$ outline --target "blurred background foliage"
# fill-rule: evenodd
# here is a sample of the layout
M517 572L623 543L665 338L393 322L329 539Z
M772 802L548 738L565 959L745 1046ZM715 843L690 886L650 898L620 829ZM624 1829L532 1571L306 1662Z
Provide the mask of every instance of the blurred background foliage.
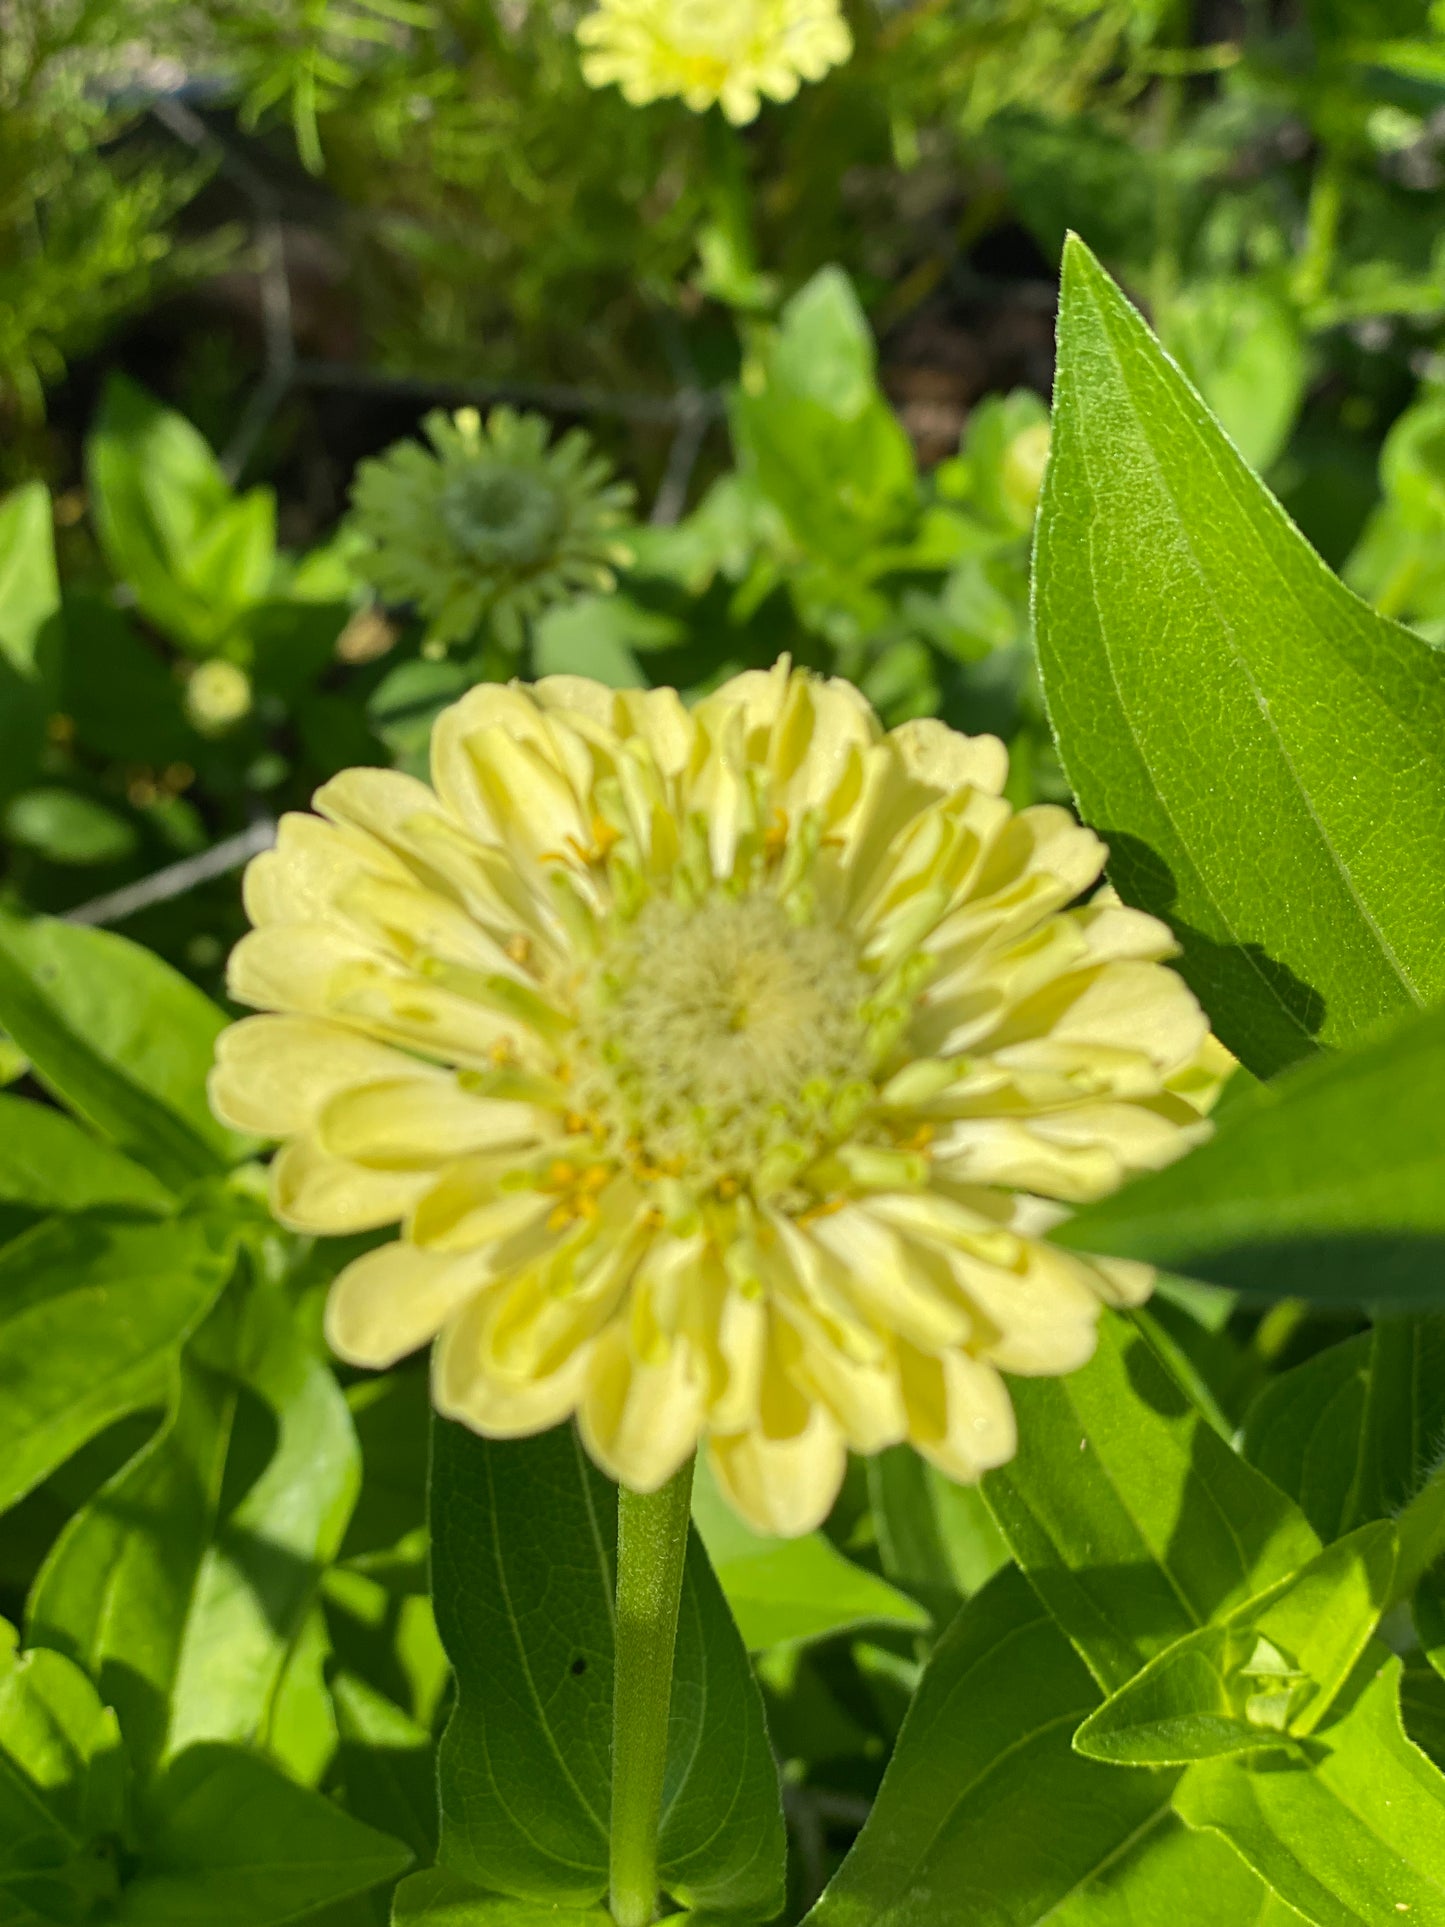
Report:
M0 907L112 924L213 993L242 921L234 870L331 771L369 761L423 772L432 716L477 678L565 672L698 690L780 653L856 679L890 722L928 712L1010 743L1014 802L1065 797L1036 686L1028 608L1029 537L1045 458L1058 250L1072 226L1105 258L1324 557L1380 607L1445 641L1445 8L1403 0L852 0L853 60L740 131L669 101L640 110L583 83L565 0L0 0ZM806 1629L751 1628L788 1787L797 1904L818 1888L865 1812L919 1668L918 1601L939 1624L1004 1558L982 1505L899 1451L855 1468L828 1540L864 1574ZM278 1712L269 1757L389 1826L356 1741L391 1722L423 1782L446 1685L426 1602L421 1487L425 1377L417 1368L347 1388L368 1494L327 1574L291 1686L343 1711L302 1745ZM1266 1379L1343 1330L1287 1304L1257 1319L1204 1291L1166 1287L1152 1313L1232 1430ZM116 1435L87 1448L27 1498L0 1565L0 1608L16 1617L57 1528L136 1443ZM297 1307L311 1349L324 1280L349 1253L281 1236L238 1182L250 1266ZM131 951L74 930L53 941L91 1028ZM192 993L163 973L145 993L148 1026L169 1035ZM718 1567L758 1556L714 1521ZM25 1053L0 1037L0 1078L23 1079ZM445 586L407 598L419 564Z
M857 678L890 721L928 710L1012 742L1017 798L1060 794L1031 670L1026 580L1032 506L1044 457L1056 254L1074 226L1123 278L1253 463L1359 591L1433 635L1445 622L1445 425L1436 346L1445 309L1445 22L1421 0L855 0L852 60L741 131L669 100L641 110L583 80L565 0L0 0L0 654L6 895L65 913L254 831L347 761L422 763L430 716L474 677L564 670L698 687L782 651ZM422 528L441 495L386 495L386 475L426 479L421 423L494 451L496 405L535 455L533 480L453 474L425 566L450 569L447 614L406 599L407 545L367 513ZM206 883L151 905L102 912L211 985L238 915L230 885ZM512 568L467 516L524 513L541 560ZM590 479L548 506L561 464Z
M111 922L214 991L241 918L232 874L277 816L345 763L390 762L422 772L432 716L477 677L567 672L699 689L781 652L858 680L889 722L926 712L1009 741L1014 801L1063 797L1033 671L1027 587L1031 518L1046 452L1057 256L1071 226L1105 258L1324 557L1377 606L1445 639L1445 8L1407 0L849 0L853 58L741 130L668 100L640 109L583 81L569 0L0 0L0 905Z

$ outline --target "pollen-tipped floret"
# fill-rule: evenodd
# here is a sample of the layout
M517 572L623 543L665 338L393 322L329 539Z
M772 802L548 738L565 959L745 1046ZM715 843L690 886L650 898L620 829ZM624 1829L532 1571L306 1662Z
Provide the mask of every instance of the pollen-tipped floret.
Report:
M1104 847L1060 808L1010 809L1003 746L918 720L886 734L856 690L781 666L737 677L688 713L673 691L617 692L575 677L475 689L437 722L431 788L396 772L354 769L331 781L247 873L246 902L256 928L232 958L232 994L263 1011L223 1035L212 1089L217 1112L237 1127L287 1140L272 1168L275 1210L286 1223L323 1234L401 1223L401 1237L354 1262L335 1281L327 1329L344 1358L381 1367L438 1335L433 1382L439 1409L490 1435L528 1434L575 1414L588 1449L607 1472L639 1490L659 1486L705 1437L722 1488L758 1529L791 1534L813 1527L833 1503L849 1448L869 1453L906 1438L950 1476L970 1481L1012 1455L1015 1423L1001 1373L1065 1373L1089 1357L1100 1304L1137 1301L1151 1283L1144 1267L1069 1254L1041 1237L1067 1207L1176 1156L1199 1136L1224 1060L1192 995L1162 961L1174 948L1164 926L1102 894L1080 904L1100 872Z

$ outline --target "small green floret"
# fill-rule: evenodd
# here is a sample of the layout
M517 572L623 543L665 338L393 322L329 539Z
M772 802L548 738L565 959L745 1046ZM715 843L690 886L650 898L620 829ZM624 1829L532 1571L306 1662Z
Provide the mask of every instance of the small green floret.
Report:
M629 553L620 537L634 495L580 429L573 429L549 448L547 421L499 406L484 423L475 409L430 412L422 423L431 449L408 439L360 465L352 493L352 523L368 544L359 565L385 600L413 604L428 622L428 639L443 644L466 641L488 620L499 643L515 652L521 649L526 623L547 606L575 594L609 590Z

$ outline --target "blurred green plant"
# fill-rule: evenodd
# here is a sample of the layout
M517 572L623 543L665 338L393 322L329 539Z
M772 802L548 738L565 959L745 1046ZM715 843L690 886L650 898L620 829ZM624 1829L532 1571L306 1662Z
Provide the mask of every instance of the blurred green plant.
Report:
M124 28L133 23L128 7L98 0L61 7L40 0L8 0L0 27L0 398L30 418L42 414L46 386L62 378L69 358L94 346L116 322L184 277L215 268L235 241L230 233L178 245L173 224L208 172L193 156L182 162L126 135L134 129L143 101L125 85Z

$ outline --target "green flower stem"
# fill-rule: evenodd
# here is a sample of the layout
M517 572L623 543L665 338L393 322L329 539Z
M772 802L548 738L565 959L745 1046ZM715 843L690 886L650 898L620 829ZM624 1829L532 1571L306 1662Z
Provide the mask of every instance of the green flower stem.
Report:
M676 1636L689 1524L694 1461L690 1460L658 1491L647 1495L619 1488L610 1863L610 1908L617 1927L648 1927L656 1915L658 1895L657 1849Z

